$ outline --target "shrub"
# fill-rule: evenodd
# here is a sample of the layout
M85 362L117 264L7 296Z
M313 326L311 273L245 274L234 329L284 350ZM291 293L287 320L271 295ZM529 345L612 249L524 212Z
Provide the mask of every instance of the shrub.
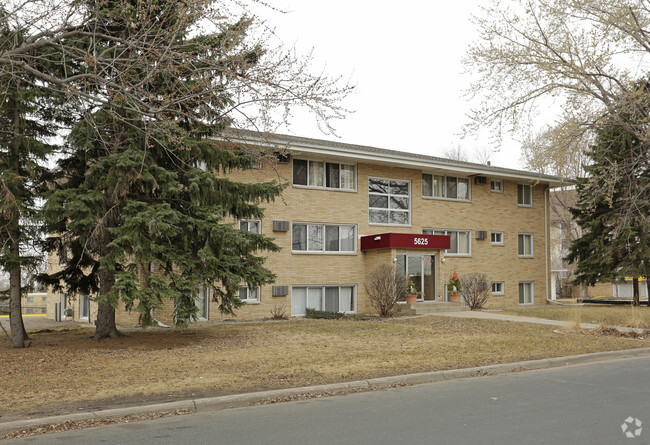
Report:
M306 318L319 319L338 319L343 317L344 315L343 313L327 311L318 310L309 308L306 308Z
M276 320L283 320L288 318L285 306L282 304L278 304L280 305L276 305L270 310L271 318L271 319Z
M401 309L397 302L405 297L406 288L405 287L406 278L403 272L397 269L394 265L386 264L380 265L371 272L365 284L366 293L368 294L372 307L377 310L381 317L391 317Z
M476 272L463 275L460 279L460 285L462 289L462 297L471 310L477 310L483 308L487 302L491 293L490 284L487 275L483 273L477 273Z

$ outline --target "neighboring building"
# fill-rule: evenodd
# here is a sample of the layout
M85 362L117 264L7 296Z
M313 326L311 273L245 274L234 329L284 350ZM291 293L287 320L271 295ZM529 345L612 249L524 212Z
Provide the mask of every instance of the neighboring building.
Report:
M395 264L413 278L422 293L419 300L432 305L447 300L446 284L452 273L485 272L493 284L489 306L543 304L550 296L549 189L567 183L557 177L377 148L290 136L273 135L263 138L257 133L241 132L232 138L238 142L259 146L271 144L286 152L276 165L230 174L235 181L262 182L274 179L291 184L275 202L265 205L263 220L233 221L243 230L256 231L272 237L283 251L269 254L266 266L277 275L276 284L255 288L242 287L240 297L246 304L236 313L239 319L267 318L274 307L284 305L289 315L301 316L307 307L344 312L373 313L364 287L366 276L381 263ZM47 304L61 303L61 307L72 309L72 318L93 320L96 307L88 295L67 302L65 296L51 294ZM212 320L224 319L206 291L198 293L197 304L203 317ZM155 319L171 324L172 302L155 314ZM117 323L135 323L138 314L117 310Z

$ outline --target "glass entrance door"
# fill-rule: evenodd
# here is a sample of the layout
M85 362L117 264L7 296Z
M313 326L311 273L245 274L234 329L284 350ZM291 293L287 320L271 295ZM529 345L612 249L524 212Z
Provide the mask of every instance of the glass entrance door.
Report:
M397 267L403 271L407 277L411 278L417 290L420 294L418 296L418 301L435 301L435 255L401 255L397 254Z

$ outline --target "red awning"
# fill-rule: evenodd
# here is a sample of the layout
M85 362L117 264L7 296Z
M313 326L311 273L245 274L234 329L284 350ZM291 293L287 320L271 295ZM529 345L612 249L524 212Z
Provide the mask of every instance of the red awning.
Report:
M361 251L367 250L391 248L402 248L438 250L450 248L450 236L444 235L431 235L417 234L395 233L385 233L381 234L364 236L361 239Z

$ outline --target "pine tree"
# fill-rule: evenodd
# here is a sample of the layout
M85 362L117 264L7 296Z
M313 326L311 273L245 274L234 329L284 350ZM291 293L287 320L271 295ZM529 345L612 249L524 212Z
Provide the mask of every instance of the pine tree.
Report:
M585 169L588 176L579 180L577 206L572 211L577 223L583 230L583 235L572 243L567 260L577 262L576 283L592 285L599 281L615 281L627 277L633 277L634 305L639 305L639 293L638 278L650 273L650 155L647 144L622 125L612 124L598 129L596 141L587 154L592 161ZM636 114L627 113L626 121L638 125L639 119L632 119ZM643 109L641 101L634 106L637 111Z
M281 191L277 183L245 184L231 181L223 175L233 169L246 169L265 156L262 151L250 152L211 138L219 135L228 121L223 112L231 105L226 78L195 63L177 66L173 72L150 74L146 64L156 62L143 56L136 65L117 68L120 73L129 72L129 82L149 82L157 97L173 103L175 95L200 87L199 77L210 75L224 86L220 94L206 95L201 102L182 104L188 116L203 111L203 122L179 118L177 110L172 114L161 113L154 118L132 111L121 101L120 90L109 104L84 116L66 139L66 154L59 162L59 176L55 189L50 192L43 213L50 236L47 243L49 251L58 252L63 268L48 278L55 290L65 289L72 294L97 292L98 312L94 339L119 336L115 323L115 309L121 300L127 309L139 312L141 325L152 324L152 310L161 307L165 298L175 301L175 322L182 326L196 316L194 297L199 286L209 287L222 312L231 313L239 306L238 291L243 283L255 286L271 282L273 274L263 267L264 259L259 252L278 250L271 240L261 235L238 230L232 223L233 219L262 217L260 203L274 199ZM192 61L203 58L215 66L214 60L221 56L219 49L230 51L245 34L248 22L243 19L221 33L188 39L184 47ZM103 18L105 28L117 34L131 32L131 25L113 20L110 9ZM261 50L253 47L238 58L241 71L254 66ZM174 26L167 21L160 19L161 26Z
M49 172L45 165L45 159L52 150L52 146L46 143L56 130L53 108L58 105L45 96L39 86L11 76L0 76L0 163L0 268L8 272L10 284L8 295L10 310L10 321L13 348L23 348L27 335L22 321L21 296L26 289L22 282L21 273L23 268L37 265L40 260L37 252L33 251L33 244L39 240L40 232L34 221L38 197L43 191ZM1 19L4 15L4 11L0 10L0 44L20 42L25 36L19 31L9 29L5 21Z

